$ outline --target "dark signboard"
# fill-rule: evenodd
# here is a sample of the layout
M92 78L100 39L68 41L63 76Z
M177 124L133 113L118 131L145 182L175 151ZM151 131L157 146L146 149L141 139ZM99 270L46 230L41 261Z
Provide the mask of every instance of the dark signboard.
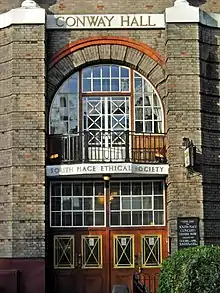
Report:
M199 244L199 218L192 217L186 218L182 217L184 218L178 218L177 221L177 225L178 245L178 249L182 249L190 247L198 246Z

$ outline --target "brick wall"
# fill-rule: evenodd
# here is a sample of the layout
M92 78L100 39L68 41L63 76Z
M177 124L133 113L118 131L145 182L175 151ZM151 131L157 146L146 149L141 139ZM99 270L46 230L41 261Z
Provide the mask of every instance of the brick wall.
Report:
M203 170L203 186L204 208L204 215L205 241L207 244L212 243L220 244L219 234L220 228L220 187L219 183L220 173L220 129L219 102L220 90L219 86L220 82L219 66L220 46L220 30L201 26L199 31L200 35L200 62L201 84L201 103L202 135L202 148Z
M82 5L82 1L78 0L74 1L70 0L36 0L37 3L42 7L53 13L66 13L70 14L79 13L134 13L159 13L164 11L168 7L172 6L175 0L150 0L146 1L142 0L135 1L131 0L123 1L125 0L111 0L113 1L105 0L83 0L84 5ZM220 2L211 0L188 0L190 5L199 6L204 10L211 12L220 12ZM0 3L0 12L6 11L16 7L20 7L21 0L2 0Z
M183 145L183 136L193 140L199 150L201 150L201 126L200 101L200 95L199 42L199 31L197 25L185 24L168 24L167 29L166 57L167 73L167 96L166 98L167 110L168 158L169 164L169 170L167 190L168 214L168 219L169 235L171 239L171 251L175 250L177 246L177 217L199 217L202 221L203 217L203 205L202 182L202 177L200 173L189 173L184 166ZM201 220L200 234L201 238L201 242L203 242L203 225Z
M0 30L0 142L0 241L0 257L44 257L45 233L45 210L44 206L45 196L45 112L45 49L44 45L45 37L45 33L44 26L13 26Z

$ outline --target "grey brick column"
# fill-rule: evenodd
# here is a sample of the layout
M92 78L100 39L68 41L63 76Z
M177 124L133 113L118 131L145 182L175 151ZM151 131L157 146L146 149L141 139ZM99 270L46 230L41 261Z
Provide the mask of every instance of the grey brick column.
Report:
M0 257L5 258L44 258L45 254L45 141L45 11L37 7L24 7L15 10L16 17L16 24L13 23L15 19L13 17L11 25L0 30ZM30 15L24 18L24 15Z
M193 7L187 6L187 4L180 4L181 6L168 9L167 16L167 28L166 53L167 75L167 81L166 86L167 90L166 105L168 143L168 150L169 172L167 187L168 227L171 244L171 253L177 249L177 217L200 217L200 229L201 245L203 242L203 199L202 174L198 172L190 173L184 166L183 141L183 137L190 138L201 152L201 129L200 96L200 79L199 56L199 27L197 23L188 23L187 19L192 7L192 13L196 12ZM179 12L187 18L179 23L175 19L175 14ZM182 19L177 14L176 19ZM174 14L171 13L173 8Z

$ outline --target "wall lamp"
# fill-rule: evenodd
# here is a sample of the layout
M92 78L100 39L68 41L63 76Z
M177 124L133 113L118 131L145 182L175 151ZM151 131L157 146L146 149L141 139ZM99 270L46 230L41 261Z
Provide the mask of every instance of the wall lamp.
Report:
M109 181L111 177L110 175L103 175L103 180L105 181Z

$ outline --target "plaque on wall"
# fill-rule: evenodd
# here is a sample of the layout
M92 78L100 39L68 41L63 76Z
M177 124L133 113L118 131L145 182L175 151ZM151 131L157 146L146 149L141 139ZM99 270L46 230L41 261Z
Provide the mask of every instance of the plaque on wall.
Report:
M188 218L183 217L177 219L177 226L178 244L178 248L179 250L182 249L197 246L199 245L199 218L195 217L186 217Z

